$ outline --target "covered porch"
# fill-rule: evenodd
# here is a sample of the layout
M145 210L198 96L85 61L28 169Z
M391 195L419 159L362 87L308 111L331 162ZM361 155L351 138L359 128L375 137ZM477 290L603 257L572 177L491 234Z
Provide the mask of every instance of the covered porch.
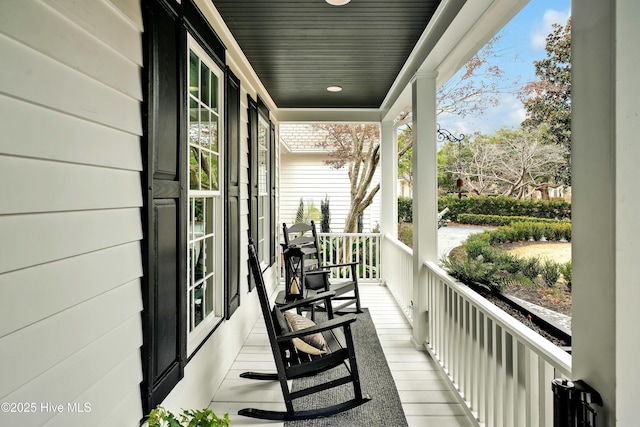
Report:
M572 91L573 227L573 272L575 284L573 304L573 355L568 355L458 284L438 266L437 223L437 198L436 89L528 2L495 1L491 2L441 2L439 19L447 22L446 28L428 27L378 109L335 108L279 108L276 114L280 122L344 121L381 123L381 188L382 206L379 277L405 317L413 348L429 353L428 365L439 368L458 400L456 408L465 410L464 422L487 426L552 426L553 420L551 381L559 377L585 380L603 396L604 403L599 416L603 425L625 425L634 421L637 412L631 398L639 372L634 363L640 351L633 327L639 316L631 307L639 301L633 290L639 279L632 265L640 252L637 241L640 231L633 217L639 203L624 195L633 193L629 178L639 151L634 141L639 127L636 103L629 95L639 84L631 77L640 60L639 56L629 54L640 36L631 19L640 15L638 6L600 0L572 4L573 45L572 52L573 87ZM394 118L407 108L412 110L414 147L414 249L409 250L397 241L396 183L397 175L397 145ZM217 393L212 408L226 398ZM418 394L425 398L429 393L423 389Z
M4 122L0 129L0 237L0 354L1 402L28 403L35 411L0 412L1 425L87 426L138 425L158 402L170 409L211 407L222 413L241 406L236 372L267 362L256 294L248 279L246 245L260 237L264 276L271 293L279 287L279 228L276 220L280 197L278 127L285 122L377 123L381 128L381 233L368 237L376 245L365 250L376 274L362 279L363 303L371 308L410 423L495 426L552 426L551 379L558 377L584 380L604 397L598 423L608 426L633 426L640 417L637 400L640 306L640 223L636 181L640 151L639 2L616 0L575 0L572 6L572 157L573 333L571 357L458 285L438 265L436 91L529 1L525 0L354 1L336 8L324 0L304 1L172 0L33 0L4 2L0 22L0 108ZM410 109L413 122L413 250L397 242L397 147L395 118ZM206 214L209 257L196 264L194 254L202 239L193 230ZM254 43L229 29L242 16L251 20L243 27ZM416 31L410 43L399 33L411 20ZM201 289L208 289L208 304L195 304ZM64 406L65 413L49 411L48 402ZM345 85L342 93L326 92L334 84ZM416 6L430 9L422 15L412 12ZM198 277L206 259L208 277ZM253 399L256 391L248 389L241 397ZM285 30L285 24L301 22L305 25ZM286 35L282 44L266 36ZM400 66L388 68L390 57Z
M423 315L414 311L413 266L413 251L391 235L372 233L354 234L320 233L322 243L340 241L343 248L359 248L359 252L341 254L348 259L358 259L365 267L360 278L362 306L369 309L401 400L409 425L468 426L485 425L553 426L553 393L550 385L553 378L571 378L571 356L453 279L435 263L429 262L423 266L428 272L425 282L420 285L428 294L429 302ZM259 318L216 393L209 407L219 414L228 412L235 425L283 425L277 423L252 420L235 415L239 409L250 406L279 411L284 405L278 382L260 384L238 377L245 370L272 371L275 365L269 347L263 320ZM415 341L415 334L425 328L427 337L423 346Z

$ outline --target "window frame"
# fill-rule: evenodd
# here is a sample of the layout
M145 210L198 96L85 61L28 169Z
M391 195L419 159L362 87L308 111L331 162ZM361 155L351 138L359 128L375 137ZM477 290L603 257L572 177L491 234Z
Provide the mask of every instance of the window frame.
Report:
M275 128L269 117L269 109L259 95L256 102L248 94L249 141L250 169L249 177L250 225L250 236L256 246L263 271L275 263L275 235L275 151ZM260 137L260 123L264 124L265 134L265 148L263 152L267 170L262 182L267 189L261 193L260 188L261 181L260 168L261 149L259 141ZM262 228L260 224L261 213L264 214Z
M225 318L224 283L225 250L224 252L225 232L224 224L226 211L224 194L226 190L225 169L225 106L224 102L225 92L225 72L189 32L187 36L186 61L187 66L186 77L187 141L186 164L187 200L188 207L185 267L187 272L186 301L187 355L191 356L211 334L216 327ZM194 86L191 81L190 67L191 51L199 58L199 83L202 77L202 63L217 77L217 84L215 89L217 112L199 99L195 99L199 107L208 110L210 117L217 115L217 130L215 143L210 145L218 150L191 143L190 128L192 116L190 112L191 104L195 97L191 93ZM192 189L190 169L193 147L217 157L217 189L212 185L207 189ZM198 242L203 242L210 253L205 252L205 257L211 255L214 259L205 267L213 271L207 271L203 278L195 280L193 278L197 265L196 261L192 255ZM196 236L195 227L191 225L195 209L195 203L198 199L211 201L202 205L205 214L211 213L210 218L204 218L204 233L202 237ZM202 319L197 325L193 326L196 306L191 304L192 300L191 292L204 283L204 290L202 300L204 315ZM207 300L212 304L211 311L207 313ZM207 279L212 279L210 283L213 289L208 289ZM213 86L210 86L212 96L214 92ZM211 242L208 246L207 241Z

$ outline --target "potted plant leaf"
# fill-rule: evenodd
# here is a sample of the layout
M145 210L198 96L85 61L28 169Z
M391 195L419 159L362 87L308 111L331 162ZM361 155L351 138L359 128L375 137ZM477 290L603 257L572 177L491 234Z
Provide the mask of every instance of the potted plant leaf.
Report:
M176 415L166 409L159 404L156 408L151 411L147 419L148 427L226 427L230 426L230 420L228 414L224 414L223 418L218 417L211 409L197 410L183 410L180 414Z

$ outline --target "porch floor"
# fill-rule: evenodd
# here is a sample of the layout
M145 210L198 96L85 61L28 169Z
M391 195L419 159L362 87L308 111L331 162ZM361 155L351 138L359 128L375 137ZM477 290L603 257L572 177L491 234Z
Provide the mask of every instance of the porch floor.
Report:
M468 427L473 426L444 376L426 351L416 350L410 342L411 334L411 327L404 317L393 297L385 286L362 284L361 289L361 299L363 307L367 307L376 326L377 332L399 393L409 426ZM247 370L257 370L276 371L262 318L260 318L251 333L209 406L217 414L229 413L233 427L264 425L264 426L282 426L283 423L252 419L236 415L239 409L247 407L255 407L277 410L284 410L284 404L278 382L261 382L239 378L239 374Z

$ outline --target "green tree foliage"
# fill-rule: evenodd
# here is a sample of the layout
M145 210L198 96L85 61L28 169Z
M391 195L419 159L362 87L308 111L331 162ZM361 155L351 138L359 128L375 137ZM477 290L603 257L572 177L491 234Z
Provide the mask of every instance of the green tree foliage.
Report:
M520 95L526 111L526 118L521 125L526 129L535 129L544 124L548 129L546 135L549 141L564 147L566 160L564 166L557 171L555 178L557 182L570 185L571 177L570 157L571 151L571 20L569 19L564 27L553 23L553 31L546 37L546 47L547 57L539 61L534 61L536 75L538 80L525 85Z

